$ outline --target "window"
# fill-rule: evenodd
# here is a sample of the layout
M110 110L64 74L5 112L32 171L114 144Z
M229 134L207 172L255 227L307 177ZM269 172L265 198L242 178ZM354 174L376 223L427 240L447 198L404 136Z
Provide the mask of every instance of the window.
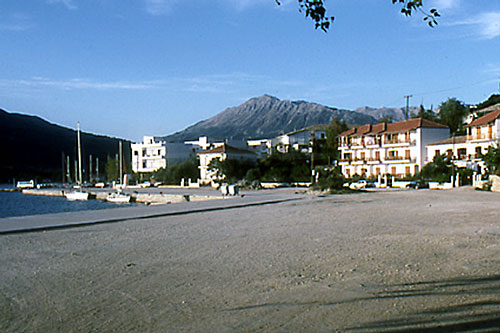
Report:
M346 173L348 179L349 177L350 179L351 175L350 169L346 169Z
M375 154L375 158L376 160L380 160L380 151L376 151Z
M482 150L480 146L476 147L475 150L476 158L479 158L481 156L482 152Z
M144 160L142 166L144 169L147 168L147 162L145 161Z
M405 169L405 173L406 175L410 175L411 173L411 171L410 166L406 166Z
M377 167L375 172L377 176L380 175L380 169L381 168Z
M410 149L406 149L408 150L405 150L405 157L406 159L410 159L411 157L411 153Z
M138 156L138 153L140 153L136 150L134 150L134 156Z
M148 150L144 149L142 151L142 156L146 156L147 155L147 151Z
M435 157L440 155L440 150L435 150L434 158Z
M361 160L365 160L365 152L361 152L360 155Z
M396 175L396 167L391 167L391 175Z
M460 159L466 159L467 152L466 148L461 148L457 150L458 158Z

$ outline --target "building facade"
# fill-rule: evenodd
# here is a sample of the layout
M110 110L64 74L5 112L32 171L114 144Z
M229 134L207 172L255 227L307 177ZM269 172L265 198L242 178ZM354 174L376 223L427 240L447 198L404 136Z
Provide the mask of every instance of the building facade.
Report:
M222 161L228 159L247 160L251 160L255 161L258 155L253 152L246 150L230 146L225 143L221 145L198 154L199 158L200 178L200 183L204 185L210 184L213 181L218 181L215 170L209 170L209 165L212 160L218 158Z
M345 177L349 178L355 175L361 175L367 177L389 174L398 177L403 177L407 175L413 175L421 170L427 160L426 145L449 137L449 130L447 126L421 118L416 118L410 120L388 124L384 123L373 125L364 125L339 134L339 148L341 156L339 164Z
M167 154L166 143L163 141L155 141L154 136L144 136L142 143L137 143L131 144L132 156L132 168L134 172L153 172L161 168L167 168Z
M427 150L428 162L432 161L435 156L445 154L450 158L457 167L473 169L480 173L484 172L484 163L481 156L486 153L488 149L491 145L497 145L500 138L500 108L472 121L466 127L466 135L451 138L428 145Z

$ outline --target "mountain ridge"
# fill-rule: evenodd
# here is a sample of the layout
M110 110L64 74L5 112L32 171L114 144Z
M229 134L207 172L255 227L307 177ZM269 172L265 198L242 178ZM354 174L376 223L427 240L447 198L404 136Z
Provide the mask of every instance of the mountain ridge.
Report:
M267 138L276 136L313 125L320 124L328 124L335 118L350 124L360 125L377 123L377 119L372 116L353 111L326 106L301 100L297 101L283 100L270 95L264 95L251 98L238 106L229 107L212 117L198 122L182 130L163 137L165 141L176 142L196 139L200 136L206 136L217 139L224 139L229 138L236 139L259 138Z

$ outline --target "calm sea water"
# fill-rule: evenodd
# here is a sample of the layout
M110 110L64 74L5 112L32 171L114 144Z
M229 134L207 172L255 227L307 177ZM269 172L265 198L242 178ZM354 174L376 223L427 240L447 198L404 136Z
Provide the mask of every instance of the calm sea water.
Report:
M99 200L77 201L69 201L63 197L54 197L31 195L24 195L20 192L8 192L0 191L0 218L18 216L35 215L53 213L67 212L103 209L117 207L117 205L115 204Z

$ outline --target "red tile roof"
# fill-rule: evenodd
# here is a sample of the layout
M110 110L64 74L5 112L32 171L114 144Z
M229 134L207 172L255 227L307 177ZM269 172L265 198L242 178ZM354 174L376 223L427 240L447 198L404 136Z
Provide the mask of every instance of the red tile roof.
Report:
M491 112L471 122L470 124L466 125L466 127L477 126L487 124L494 121L495 120L500 117L500 109L497 110L492 112Z
M415 118L410 120L393 123L385 124L384 123L380 124L372 125L371 129L367 130L368 125L364 125L360 127L352 129L348 131L342 133L338 136L347 136L371 134L388 133L393 133L407 131L414 129L421 128L449 128L445 125L441 124L422 118Z

